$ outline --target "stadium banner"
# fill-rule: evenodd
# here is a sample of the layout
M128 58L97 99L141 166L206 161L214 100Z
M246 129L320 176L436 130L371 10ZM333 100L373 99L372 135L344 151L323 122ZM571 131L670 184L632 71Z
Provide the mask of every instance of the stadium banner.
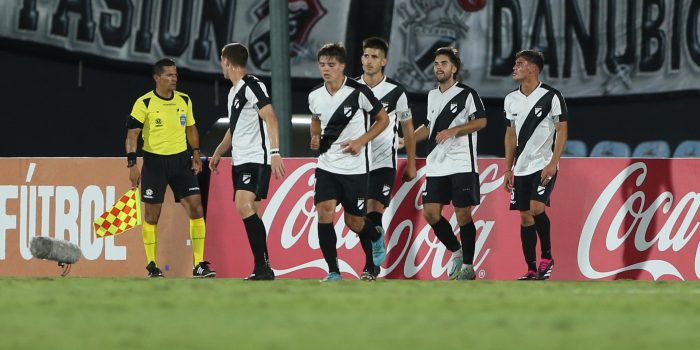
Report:
M700 2L689 0L668 0L646 1L594 0L539 1L523 0L395 0L390 38L391 45L386 74L400 81L412 92L426 92L436 86L433 70L433 54L437 48L445 46L458 47L462 63L460 80L477 89L482 97L501 98L516 87L511 76L516 51L534 47L545 54L545 67L541 77L543 81L557 88L567 97L640 94L700 89L700 32L698 28L700 17Z
M548 213L552 227L551 233L555 263L553 279L577 280L600 279L692 280L700 279L700 186L696 180L700 175L700 159L615 159L573 158L563 159ZM268 199L261 201L262 219L268 229L268 247L271 264L278 278L320 278L326 275L326 266L318 244L317 224L313 202L315 159L285 159L288 176L282 180L272 180ZM382 277L400 279L446 279L450 254L437 239L421 214L421 196L424 185L424 161L418 160L418 178L405 184L398 177L393 190L393 199L383 218L387 234L388 256L381 273ZM478 279L511 280L523 275L526 269L521 249L519 212L508 211L510 194L503 189L503 159L480 159L479 163L481 186L481 204L473 209L473 216L477 229L476 252L474 264ZM253 261L244 227L236 212L231 184L230 159L223 159L219 174L212 174L208 201L206 255L216 268L220 277L245 277L253 270ZM344 225L342 207L338 206L335 220L339 265L345 278L357 278L362 272L364 257L357 236ZM456 217L449 206L442 213L456 228ZM403 159L399 166L399 175L405 165Z
M36 236L46 236L70 241L80 246L83 256L71 269L70 276L146 276L146 261L140 225L120 235L98 238L95 234L92 221L115 203L116 198L131 188L125 160L121 158L0 158L0 224L0 276L59 276L60 270L55 262L39 260L32 257L29 248L31 239ZM158 226L158 264L167 276L192 276L192 254L189 245L189 222L181 205L174 203L172 193L168 190Z
M215 0L109 1L15 1L0 1L0 37L62 48L67 50L121 61L151 64L163 57L172 57L180 67L206 73L220 73L220 50L227 42L245 43L250 49L250 74L269 76L271 63L270 50L270 23L268 2L256 0ZM350 1L320 0L289 0L290 56L293 77L318 77L316 50L325 42L345 40L350 6Z

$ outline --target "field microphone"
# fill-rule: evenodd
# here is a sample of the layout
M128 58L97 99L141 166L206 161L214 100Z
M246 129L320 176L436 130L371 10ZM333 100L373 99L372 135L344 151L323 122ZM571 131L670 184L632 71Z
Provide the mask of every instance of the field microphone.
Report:
M63 268L62 276L67 275L70 270L70 265L78 262L82 254L80 248L75 244L71 242L59 239L53 239L49 237L40 236L32 238L30 245L30 252L35 258L49 260L58 262L58 265Z

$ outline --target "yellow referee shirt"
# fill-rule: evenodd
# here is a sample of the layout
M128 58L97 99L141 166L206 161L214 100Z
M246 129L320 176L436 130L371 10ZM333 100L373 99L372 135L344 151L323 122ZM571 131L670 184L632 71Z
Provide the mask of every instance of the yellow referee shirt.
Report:
M168 155L180 153L187 149L187 145L185 127L195 125L192 107L192 102L188 95L174 90L172 98L166 99L157 95L154 91L150 91L135 102L131 114L135 119L144 124L142 135L144 142L143 148L146 152L162 155Z

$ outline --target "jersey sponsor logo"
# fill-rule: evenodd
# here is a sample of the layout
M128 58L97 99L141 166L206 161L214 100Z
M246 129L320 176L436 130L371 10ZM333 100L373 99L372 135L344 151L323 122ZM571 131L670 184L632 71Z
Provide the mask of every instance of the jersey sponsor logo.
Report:
M456 113L457 111L457 103L451 103L449 108L452 113Z
M160 118L156 118L155 121L155 126L158 127L162 127L163 125L162 120Z
M540 117L542 117L542 112L543 108L540 106L535 106L534 111L535 111L535 115L539 118Z
M198 187L192 187L187 189L189 190L187 191L197 191L201 189Z
M365 199L363 198L358 198L357 201L357 208L360 210L364 209L365 205Z
M344 106L344 115L349 118L350 117L352 116L352 107L346 106Z
M180 123L183 128L186 124L186 116L185 114L181 114L180 117Z
M390 192L390 186L386 184L384 186L383 184L382 192L384 196L389 196Z
M244 173L242 176L242 181L244 184L248 184L252 181L251 180L252 177L250 173Z

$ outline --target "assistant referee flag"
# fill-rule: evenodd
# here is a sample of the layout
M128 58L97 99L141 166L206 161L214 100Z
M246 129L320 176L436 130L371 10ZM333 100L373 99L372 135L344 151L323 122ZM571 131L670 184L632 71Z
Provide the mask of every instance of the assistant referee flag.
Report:
M139 188L137 187L131 189L124 194L115 204L99 217L95 219L94 224L95 234L99 237L103 237L120 234L142 223L141 212L141 206Z

